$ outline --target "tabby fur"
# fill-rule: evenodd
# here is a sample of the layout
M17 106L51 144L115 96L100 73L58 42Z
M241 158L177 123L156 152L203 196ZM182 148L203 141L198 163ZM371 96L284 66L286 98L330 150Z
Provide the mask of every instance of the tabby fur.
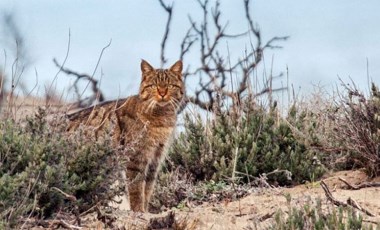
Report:
M142 78L140 86L139 94L120 100L107 102L69 115L69 131L74 131L81 126L87 126L92 127L97 137L101 135L111 135L113 143L116 147L122 147L128 158L126 165L126 175L129 183L126 189L128 194L131 211L146 212L153 190L159 167L164 157L166 148L176 124L177 112L184 95L185 91L182 75L182 62L178 61L168 69L155 69L147 62L142 60L141 64Z

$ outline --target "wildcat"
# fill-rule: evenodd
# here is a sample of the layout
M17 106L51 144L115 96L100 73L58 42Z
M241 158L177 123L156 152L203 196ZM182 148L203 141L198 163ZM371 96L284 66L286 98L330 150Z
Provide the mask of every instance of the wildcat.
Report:
M122 100L108 102L85 109L68 116L70 121L68 130L75 130L82 125L92 127L97 138L100 135L111 135L114 146L123 148L128 160L126 166L126 175L129 182L127 190L129 196L130 208L134 211L143 212L147 211L149 201L153 191L155 182L160 164L165 154L165 150L176 124L177 112L184 95L185 90L182 75L182 61L178 61L168 69L156 69L143 59L141 63L142 78L138 95L131 96Z

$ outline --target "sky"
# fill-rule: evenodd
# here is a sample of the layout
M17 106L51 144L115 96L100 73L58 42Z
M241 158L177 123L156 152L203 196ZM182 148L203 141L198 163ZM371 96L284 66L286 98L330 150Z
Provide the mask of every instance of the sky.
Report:
M50 85L54 80L54 87L59 91L67 92L67 99L74 94L68 88L75 79L62 73L57 74L58 68L51 62L54 57L62 64L67 52L70 30L70 42L69 53L65 66L80 73L93 74L101 51L111 40L111 45L104 52L94 77L101 80L101 87L107 99L129 96L136 93L140 82L140 63L143 58L156 67L160 67L160 45L164 31L167 15L157 0L116 0L112 1L86 0L79 1L71 0L60 1L42 0L0 0L0 14L14 14L15 21L23 36L30 65L22 75L22 80L34 94L44 95L44 85ZM376 0L322 0L318 1L306 0L256 0L251 2L251 13L255 22L260 28L264 42L275 36L291 36L287 41L278 43L283 49L267 50L264 54L264 60L257 69L258 77L268 72L279 73L288 73L289 81L298 92L308 94L316 84L329 90L339 85L339 77L345 82L353 81L364 90L368 89L367 75L379 85L380 81L380 1ZM197 21L202 16L196 0L175 0L173 18L167 46L166 55L169 66L179 58L180 43L189 26L188 14ZM243 0L221 0L222 21L228 22L228 30L231 34L245 32L248 27L244 14ZM7 75L11 75L11 64L14 60L12 45L7 31L3 26L0 30L0 47L3 51L0 57L0 66ZM250 38L246 36L241 38L229 41L219 46L220 52L225 54L229 49L232 62L243 55L245 48L250 46ZM198 47L194 46L194 51L184 58L184 65L196 65L199 61ZM196 90L196 85L189 83L188 90Z

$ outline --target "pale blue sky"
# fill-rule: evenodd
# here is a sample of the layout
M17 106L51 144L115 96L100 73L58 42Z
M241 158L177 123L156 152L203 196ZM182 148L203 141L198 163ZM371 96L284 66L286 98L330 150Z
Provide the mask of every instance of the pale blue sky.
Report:
M104 74L101 87L108 99L135 94L140 81L140 62L142 58L149 61L154 66L160 66L160 45L167 16L156 0L117 0L113 1L85 0L80 1L70 0L61 1L41 0L26 1L16 0L0 0L0 11L15 14L19 26L24 35L29 54L32 61L31 67L23 76L24 81L31 85L35 83L35 68L38 73L39 88L37 94L43 94L43 84L53 80L57 70L52 61L55 56L62 63L66 53L69 28L71 32L71 47L66 66L79 72L92 73L95 67L101 49L112 39L112 44L104 53L96 77L100 78L100 70ZM350 77L364 89L367 85L366 57L369 61L369 73L373 80L380 85L380 0L322 0L318 1L306 0L257 0L252 2L251 9L256 23L260 26L264 41L274 36L290 35L290 39L282 43L283 49L265 53L266 71L269 72L270 61L274 53L274 73L285 71L288 65L290 81L296 88L301 87L301 92L307 93L315 83L331 88L338 83L338 75L347 82ZM187 15L191 14L194 18L201 17L195 0L175 0L174 5L174 14L166 55L171 65L179 58L179 44L189 25ZM244 19L243 0L221 0L221 7L223 12L222 19L229 22L229 31L238 33L247 30L247 24ZM245 46L249 45L249 37L229 42L232 60L243 54ZM74 78L61 73L58 77L57 89L62 90L66 88ZM0 30L0 48L9 50L4 41L4 30ZM185 64L196 63L198 59L194 54L185 58ZM221 51L227 51L227 45L221 45ZM0 64L4 63L4 55L0 56ZM264 71L262 64L257 74ZM7 60L8 72L11 60Z

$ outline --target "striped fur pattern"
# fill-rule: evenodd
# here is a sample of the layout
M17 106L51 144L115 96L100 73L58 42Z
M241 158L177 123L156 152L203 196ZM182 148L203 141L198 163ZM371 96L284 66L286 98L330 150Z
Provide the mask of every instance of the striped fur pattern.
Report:
M90 126L98 138L101 135L111 135L115 146L122 147L128 157L126 168L126 172L127 178L130 182L127 189L131 210L141 212L146 212L150 198L152 194L156 178L160 164L164 156L166 147L175 127L177 115L177 111L182 100L185 92L184 84L182 78L182 62L178 61L168 69L155 69L147 62L142 60L141 65L142 75L142 79L138 95L131 96L122 100L108 102L89 108L83 110L69 116L70 123L68 129L70 131L76 130L81 126Z

